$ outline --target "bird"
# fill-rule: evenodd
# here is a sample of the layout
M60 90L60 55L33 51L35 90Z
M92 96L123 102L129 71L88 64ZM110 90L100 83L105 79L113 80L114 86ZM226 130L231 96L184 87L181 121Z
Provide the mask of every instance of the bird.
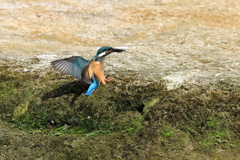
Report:
M126 52L125 50L108 46L102 46L97 52L95 56L90 60L86 60L86 59L80 56L74 56L67 58L56 60L52 62L51 63L52 67L56 70L63 74L68 75L72 75L83 82L89 84L88 90L87 91L85 95L90 96L93 92L95 90L100 86L98 85L106 85L106 81L104 73L104 63L105 57L114 52Z

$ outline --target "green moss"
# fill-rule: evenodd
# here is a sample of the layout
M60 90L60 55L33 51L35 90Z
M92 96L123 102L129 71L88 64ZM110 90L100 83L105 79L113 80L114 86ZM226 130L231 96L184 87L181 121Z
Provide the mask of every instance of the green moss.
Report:
M0 98L3 100L5 100L11 97L11 96L15 96L18 92L17 87L16 89L17 84L15 83L13 82L15 81L8 81L4 82L1 82L0 94Z
M230 149L238 149L237 140L239 129L240 120L238 116L240 100L239 98L240 92L236 87L229 84L215 83L215 90L209 90L209 86L193 86L183 87L171 91L167 91L162 83L154 83L143 86L137 86L128 84L117 80L108 84L107 86L100 86L91 96L87 97L84 94L88 87L70 77L67 79L60 79L61 76L51 72L40 78L34 78L34 75L28 74L24 74L12 73L10 77L4 76L1 80L0 86L1 90L1 120L10 124L14 125L14 127L25 131L27 135L44 136L44 144L51 148L56 148L64 154L58 156L64 159L81 157L80 159L94 158L123 159L149 158L158 159L163 156L171 153L175 157L180 157L188 153L192 153L201 155L202 152L213 150L216 146L228 147ZM47 154L50 158L55 153L47 153L40 149L42 154ZM19 152L25 150L19 145L15 145ZM40 143L35 138L33 143Z
M135 133L135 134L139 132L143 127L143 116L139 115L138 116L134 118L129 120L128 118L127 122L125 119L124 123L122 120L121 123L121 124L125 124L125 125L121 132L124 133Z
M207 120L207 125L209 128L209 135L214 137L218 138L222 137L225 133L224 129L222 128L225 128L221 125L223 125L222 119L220 119L213 117L208 117Z

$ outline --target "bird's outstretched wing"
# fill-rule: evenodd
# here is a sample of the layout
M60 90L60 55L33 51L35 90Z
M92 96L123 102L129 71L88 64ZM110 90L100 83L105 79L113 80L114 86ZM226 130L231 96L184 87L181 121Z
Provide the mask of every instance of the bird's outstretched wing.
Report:
M70 75L72 75L80 80L82 79L81 74L81 73L83 69L89 62L89 60L87 60L79 56L73 56L73 57L62 59L57 60L52 62L51 63L54 69L58 71L63 74Z

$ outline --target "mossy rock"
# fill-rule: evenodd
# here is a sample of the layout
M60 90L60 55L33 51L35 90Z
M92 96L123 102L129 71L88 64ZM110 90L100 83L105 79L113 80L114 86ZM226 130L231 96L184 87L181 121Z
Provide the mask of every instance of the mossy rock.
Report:
M15 108L13 112L13 118L17 118L25 114L28 110L29 105L29 101L26 101L22 103Z

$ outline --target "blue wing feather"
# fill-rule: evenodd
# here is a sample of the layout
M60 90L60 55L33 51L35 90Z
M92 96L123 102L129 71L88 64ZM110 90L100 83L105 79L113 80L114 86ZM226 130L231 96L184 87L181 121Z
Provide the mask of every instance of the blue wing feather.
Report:
M82 79L81 74L81 73L83 69L89 62L89 60L87 60L80 56L73 56L73 57L62 59L61 59L54 61L51 63L54 69L58 71L63 74L70 75L72 75L80 80Z

